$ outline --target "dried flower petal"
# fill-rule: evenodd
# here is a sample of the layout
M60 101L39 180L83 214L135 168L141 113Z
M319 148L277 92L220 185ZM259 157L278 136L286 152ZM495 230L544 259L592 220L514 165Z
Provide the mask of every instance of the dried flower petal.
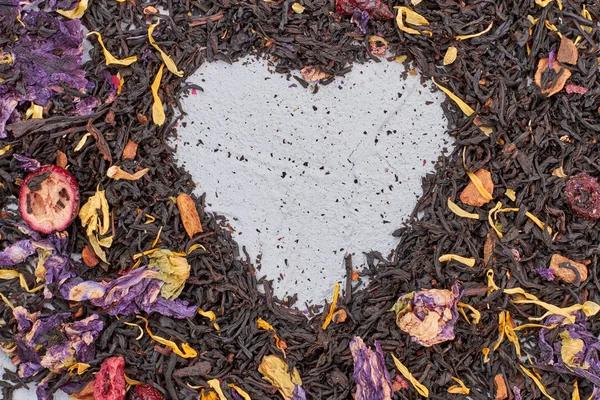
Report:
M353 375L356 386L356 400L391 400L393 395L393 390L389 374L386 369L384 355L378 342L374 341L375 350L368 348L360 337L355 336L350 343L350 348L354 362L354 370Z
M137 56L133 56L122 59L118 59L113 56L106 48L103 41L102 37L100 33L96 31L88 32L88 36L93 34L96 35L97 39L99 43L102 48L106 61L106 65L117 65L128 66L137 61Z
M443 262L456 261L466 265L470 267L474 267L475 263L476 262L474 258L468 258L464 257L454 254L443 254L445 255L440 256L438 260L439 262Z
M407 367L402 364L395 356L396 355L392 354L391 355L396 367L399 371L413 386L420 395L426 398L428 398L429 393L428 389L417 380L410 372Z
M456 58L457 58L458 50L455 46L449 46L444 56L443 63L444 66L450 65L455 62Z
M402 31L411 34L418 35L422 34L417 30L406 26L404 22L406 21L406 23L417 26L425 26L429 25L429 21L426 18L412 10L407 7L401 6L396 6L395 9L398 9L398 13L396 17L396 21L399 28Z
M329 325L331 322L334 312L335 312L338 299L340 285L337 282L334 287L334 292L331 305L330 306L329 311L322 326L322 330L326 330Z
M466 211L461 208L451 200L450 196L447 201L448 208L454 213L460 217L474 219L479 219L479 215L474 213L470 213Z
M577 282L580 284L587 280L588 274L587 268L584 264L577 262L571 260L558 254L553 254L551 259L549 268L553 273L554 276L568 283L573 283ZM567 262L567 265L562 264ZM577 274L573 271L576 270Z
M114 166L109 167L107 171L107 177L117 180L126 180L133 181L141 179L149 170L149 168L145 168L133 174L127 172L123 170L118 166Z
M147 319L140 316L136 316L145 322L146 331L151 338L156 341L168 347L176 354L183 358L193 358L197 356L197 352L186 343L181 343L181 351L178 345L174 342L155 335L150 331L148 321Z
M86 233L93 249L97 256L104 262L108 264L104 251L101 247L108 248L112 245L112 236L107 238L100 239L99 237L107 233L110 226L110 218L108 202L103 191L98 191L80 208L79 215L83 227L86 228Z
M551 396L549 395L546 389L539 379L531 372L525 368L521 365L518 365L521 369L527 376L533 380L536 385L545 396L550 400L556 400Z
M149 264L149 269L156 269L159 271L155 278L164 282L160 292L163 297L167 299L176 299L182 292L186 282L190 275L190 266L185 258L169 250L159 249L148 255L150 259Z
M234 390L238 393L237 394L243 398L243 400L251 400L250 396L244 390L239 387L235 385L230 383L230 384L226 385L233 390Z
M509 198L512 202L516 201L516 194L514 190L512 189L506 189L505 194L505 196Z
M88 7L88 0L80 0L78 4L77 3L77 7L71 10L65 10L57 9L56 12L61 15L68 18L73 19L77 19L81 18L84 14Z
M292 373L288 372L289 368L287 364L280 358L274 355L266 355L263 358L257 370L262 374L264 379L276 387L285 400L306 400L306 395L303 388L301 387L302 381L296 368L293 368Z
M458 385L454 385L448 388L447 392L451 394L459 394L466 395L470 394L470 390L465 384L463 381L455 377L452 377L453 380L458 383Z
M164 124L166 118L162 101L158 95L158 91L160 87L162 77L163 73L164 65L162 63L151 86L151 91L153 96L154 102L152 108L152 115L153 121L156 125L161 126Z
M485 34L491 30L493 26L493 21L491 21L487 28L484 30L478 33L465 35L461 35L455 36L455 39L458 40L464 40L481 36Z
M302 14L304 11L305 9L306 8L299 3L298 2L294 2L291 7L294 12L298 14Z
M302 78L307 82L311 83L315 83L321 81L319 80L325 79L329 77L329 75L321 71L319 68L310 66L305 66L305 67L301 69Z
M463 203L470 205L479 207L486 204L493 199L493 195L494 185L489 171L483 169L479 169L474 173L467 171L467 174L471 181L461 193L460 198Z
M160 24L160 19L159 22L150 25L148 29L148 36L150 44L160 53L163 61L169 71L175 75L179 77L183 77L183 71L179 71L175 63L168 54L165 53L156 43L152 35L156 27ZM162 66L158 74L162 77ZM158 126L163 124L158 124L155 119L155 124L156 122Z

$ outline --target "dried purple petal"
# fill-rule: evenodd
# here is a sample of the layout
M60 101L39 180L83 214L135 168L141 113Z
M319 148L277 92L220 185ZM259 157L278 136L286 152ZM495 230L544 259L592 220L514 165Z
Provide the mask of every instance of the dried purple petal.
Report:
M41 360L41 365L55 373L61 373L66 370L69 366L74 364L76 361L74 357L74 351L71 346L70 342L66 341L65 342L55 345L49 347Z
M36 253L36 248L31 240L26 239L17 242L7 247L4 251L0 252L0 266L5 267L14 266L23 262L30 256Z
M367 34L367 26L368 22L370 19L369 13L366 11L361 11L360 9L356 8L353 13L352 20L359 28L363 34Z
M41 364L41 359L35 351L33 346L27 345L20 337L16 337L15 339L17 351L18 363L18 367L17 371L19 376L23 378L31 377L37 373L43 368Z
M83 116L92 114L95 110L100 104L100 101L95 97L88 97L80 101L77 105L76 104L74 115L78 115Z
M74 349L76 358L78 362L86 362L92 360L95 354L95 342L99 337L104 327L104 323L96 313L86 318L72 323L65 324L64 328L64 332L70 342L71 347Z
M592 221L600 218L600 187L598 184L597 179L589 175L585 171L572 177L567 181L565 190L568 205L575 216L587 220Z
M21 164L19 165L23 170L33 172L31 171L36 171L41 168L41 163L38 161L34 159L30 158L17 154L13 154L13 157Z
M555 277L554 272L552 269L548 268L537 268L532 271L542 277L544 279L550 281L554 281Z
M350 343L350 348L354 362L354 372L353 376L357 386L356 393L356 400L392 400L393 390L389 374L385 366L385 359L379 343L375 341L375 350L368 348L360 337L355 336Z

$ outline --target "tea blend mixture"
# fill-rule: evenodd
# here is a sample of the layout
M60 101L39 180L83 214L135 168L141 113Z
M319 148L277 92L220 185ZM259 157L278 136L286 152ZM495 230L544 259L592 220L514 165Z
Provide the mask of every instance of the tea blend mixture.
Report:
M598 241L596 222L600 215L598 148L598 5L579 1L408 1L388 4L379 0L216 2L199 1L138 3L130 0L50 0L40 3L1 0L0 7L0 213L1 342L17 369L3 372L2 397L9 400L17 387L35 386L39 399L50 399L59 388L79 399L414 399L418 398L525 399L600 399ZM273 296L270 282L260 280L248 257L237 247L225 218L204 211L206 199L189 196L194 186L188 173L176 166L167 140L175 134L180 95L203 89L184 80L202 63L217 60L231 61L255 52L277 61L277 70L313 92L348 72L354 63L399 61L435 84L448 98L444 105L456 151L438 160L435 173L423 179L423 193L409 221L394 233L401 241L391 256L368 253L369 268L358 271L347 256L345 284L331 288L331 301L322 311L314 306L306 316ZM82 64L82 40L93 41L92 59ZM364 290L355 289L362 277L372 278ZM90 32L84 40L82 25Z

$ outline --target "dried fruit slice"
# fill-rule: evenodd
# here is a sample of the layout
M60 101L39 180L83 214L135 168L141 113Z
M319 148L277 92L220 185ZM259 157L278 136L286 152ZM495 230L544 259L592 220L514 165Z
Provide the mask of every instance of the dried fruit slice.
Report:
M68 227L77 215L79 208L80 196L76 180L69 172L62 168L54 165L47 165L28 175L22 183L20 190L19 207L24 220L35 230L44 233L63 230Z
M600 187L596 178L588 175L585 171L570 178L567 182L565 190L568 205L575 216L586 220L593 221L600 218Z
M126 392L126 384L124 370L125 363L123 357L112 357L104 359L102 364L100 370L96 375L94 383L94 399L113 400L124 400Z
M127 395L127 400L162 400L164 399L161 393L155 388L149 385L145 384L137 385L132 387L129 391Z
M575 283L577 279L575 269L579 275L579 283L584 282L588 277L588 271L586 266L582 263L576 262L558 254L553 254L551 259L549 269L553 270L554 276L565 282L570 283Z

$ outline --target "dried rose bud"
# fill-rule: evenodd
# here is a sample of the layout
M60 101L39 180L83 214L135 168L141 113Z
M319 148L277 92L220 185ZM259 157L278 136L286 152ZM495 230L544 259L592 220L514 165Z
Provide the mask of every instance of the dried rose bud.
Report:
M592 221L600 218L600 187L598 184L597 179L584 172L571 177L566 184L566 196L569 207L575 216L587 220Z

